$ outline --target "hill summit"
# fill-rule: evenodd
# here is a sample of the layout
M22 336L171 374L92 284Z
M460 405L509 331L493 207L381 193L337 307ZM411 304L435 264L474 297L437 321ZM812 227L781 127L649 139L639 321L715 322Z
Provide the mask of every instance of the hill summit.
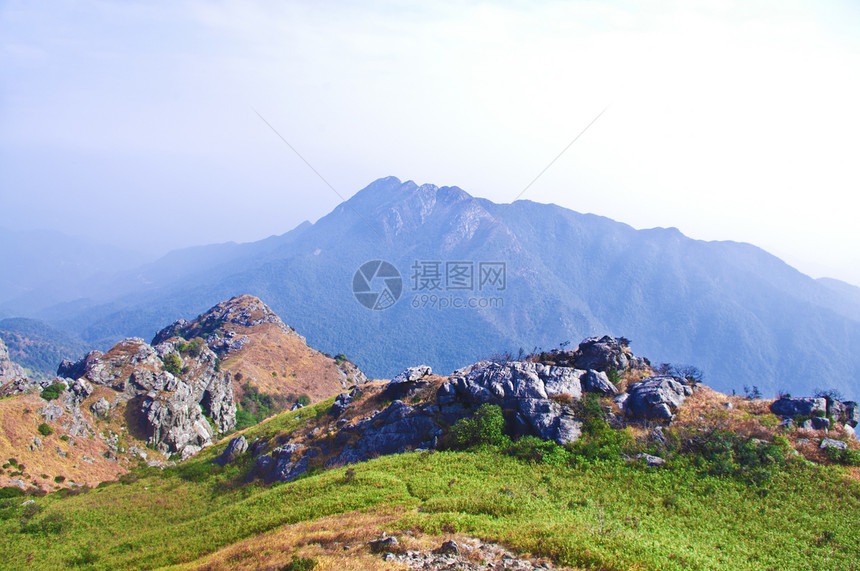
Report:
M344 356L330 357L312 349L258 298L244 294L219 304L192 321L179 320L158 332L150 344L139 338L127 338L104 353L93 350L77 361L62 361L55 381L28 379L5 358L0 363L11 380L0 385L0 395L11 398L0 400L0 420L5 438L0 443L0 455L7 454L33 470L30 485L49 489L58 485L93 484L118 477L140 460L161 468L172 461L187 459L218 440L218 436L256 423L291 406L311 404L368 379ZM0 482L24 481L9 474L0 475Z
M713 387L726 393L755 385L765 394L833 389L857 399L860 361L847 357L860 351L860 290L810 278L760 248L738 242L693 240L674 228L636 229L608 218L524 200L502 205L474 196L455 186L438 186L388 177L375 181L314 223L303 224L284 234L245 244L218 244L179 251L108 284L100 297L43 310L39 316L94 343L116 335L146 337L177 316L189 318L240 291L261 297L319 350L344 352L371 377L387 378L418 362L448 373L494 351L547 349L598 334L625 335L636 341L636 350L659 362L697 365ZM385 261L400 274L401 284L388 291L369 283L370 292L355 290L355 273L369 261ZM313 395L314 385L288 366L286 371L275 368L246 371L262 387L266 376L297 373L299 389ZM366 293L386 299L384 310L371 310L358 299ZM340 374L330 368L315 382L335 385Z
M237 402L248 389L294 401L304 395L310 403L326 398L352 385L367 382L365 375L342 354L332 358L309 347L304 337L288 326L259 298L249 295L240 295L217 305L190 321L181 319L160 330L153 339L152 344L156 345L174 337L179 337L189 341L199 339L219 357L223 370L231 373Z

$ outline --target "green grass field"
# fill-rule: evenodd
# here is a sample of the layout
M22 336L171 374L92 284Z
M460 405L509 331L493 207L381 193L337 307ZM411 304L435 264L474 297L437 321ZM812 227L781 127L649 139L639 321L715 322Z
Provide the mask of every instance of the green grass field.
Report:
M813 466L801 460L787 462L765 485L752 485L734 477L705 475L690 462L675 462L657 470L616 460L556 466L519 460L490 447L466 452L420 452L380 458L351 467L313 473L294 482L269 486L241 484L248 462L221 469L210 463L223 444L180 466L166 470L142 469L120 481L65 497L59 493L33 498L36 502L22 506L27 496L0 500L0 567L13 569L36 568L146 569L186 565L229 545L290 525L363 510L398 514L387 525L388 533L466 534L500 542L515 550L549 558L564 566L607 570L725 570L848 569L860 567L860 483L847 478L842 467ZM256 434L297 426L296 413L287 413L251 430Z

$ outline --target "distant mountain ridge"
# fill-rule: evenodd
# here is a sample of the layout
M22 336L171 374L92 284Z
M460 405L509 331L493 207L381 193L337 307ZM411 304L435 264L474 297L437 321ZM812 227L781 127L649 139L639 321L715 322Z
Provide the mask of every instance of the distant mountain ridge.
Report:
M755 385L767 395L780 390L808 393L817 388L833 388L856 398L860 364L850 356L860 351L860 299L849 287L810 278L754 245L731 242L707 242L690 239L675 229L638 230L612 219L528 201L500 204L474 197L459 188L417 184L390 176L374 182L315 223L306 223L281 236L247 244L224 244L175 252L154 263L120 275L97 297L39 311L39 316L95 342L133 335L147 337L177 316L192 317L221 300L245 293L257 296L321 350L346 354L372 377L389 377L406 367L423 361L444 372L505 349L553 348L564 341L605 334L629 337L636 351L657 360L696 365L705 371L707 383L724 392ZM445 263L504 263L506 282L504 291L466 290L415 290L415 262ZM404 285L401 298L391 308L374 312L358 304L351 289L356 269L369 260L386 260L400 271ZM502 308L438 308L441 296L446 299L499 298ZM437 307L422 306L422 296L437 294Z

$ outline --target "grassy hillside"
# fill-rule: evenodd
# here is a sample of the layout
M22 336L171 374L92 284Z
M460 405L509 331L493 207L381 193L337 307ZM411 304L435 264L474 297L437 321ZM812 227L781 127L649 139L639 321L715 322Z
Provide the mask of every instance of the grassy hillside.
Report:
M405 549L437 547L443 538L480 537L575 568L638 570L854 568L860 555L860 543L855 530L860 512L860 484L850 468L816 465L792 454L763 481L752 482L736 475L717 475L693 455L678 455L663 468L652 469L616 458L558 463L522 459L488 445L468 451L418 452L379 458L362 464L326 471L314 471L291 483L268 486L243 483L251 457L222 469L211 464L211 459L224 448L224 442L189 461L167 470L138 469L116 482L79 492L51 493L24 505L22 496L0 501L0 556L9 568L86 568L280 569L295 556L314 558L320 569L376 569L397 568L369 551L365 543L385 531L399 537ZM247 438L288 434L305 423L323 423L332 401L278 416L245 432ZM754 410L739 412L735 420L751 420Z

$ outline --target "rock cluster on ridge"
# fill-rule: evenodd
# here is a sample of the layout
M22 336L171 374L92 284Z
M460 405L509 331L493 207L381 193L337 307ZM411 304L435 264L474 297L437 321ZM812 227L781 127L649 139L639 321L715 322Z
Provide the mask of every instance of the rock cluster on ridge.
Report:
M96 406L102 415L112 407L122 404L134 426L129 426L150 445L165 454L177 453L183 458L189 457L210 444L216 435L231 430L236 423L236 406L233 400L232 381L229 373L220 370L216 354L206 347L200 347L193 352L188 350L185 341L177 336L162 341L154 347L137 338L125 339L106 353L92 352L77 362L64 362L59 366L58 375L74 381L111 388L114 392L106 408L103 403Z
M251 444L249 449L258 458L250 476L268 482L293 480L312 466L331 467L361 462L378 456L437 447L448 428L460 420L472 416L482 404L498 405L502 410L511 437L532 435L561 444L575 442L582 434L583 424L575 405L589 392L609 397L616 395L620 390L610 382L606 370L637 370L645 362L626 350L618 351L624 345L610 336L585 342L590 351L588 362L605 370L586 370L529 361L490 362L482 361L458 370L450 377L434 376L428 366L410 367L384 385L366 388L356 387L339 395L328 412L337 431L319 439L314 433L268 442L264 439ZM686 381L664 376L655 376L634 384L616 399L620 412L618 422L645 420L670 421L693 389Z
M361 370L342 354L332 357L310 348L303 337L287 325L259 298L249 295L242 295L218 304L192 320L179 320L164 328L155 335L151 345L157 345L170 338L180 337L188 341L199 339L222 361L222 367L232 373L235 395L240 396L247 387L293 400L305 394L313 402L329 397L353 385L366 383L368 379Z

